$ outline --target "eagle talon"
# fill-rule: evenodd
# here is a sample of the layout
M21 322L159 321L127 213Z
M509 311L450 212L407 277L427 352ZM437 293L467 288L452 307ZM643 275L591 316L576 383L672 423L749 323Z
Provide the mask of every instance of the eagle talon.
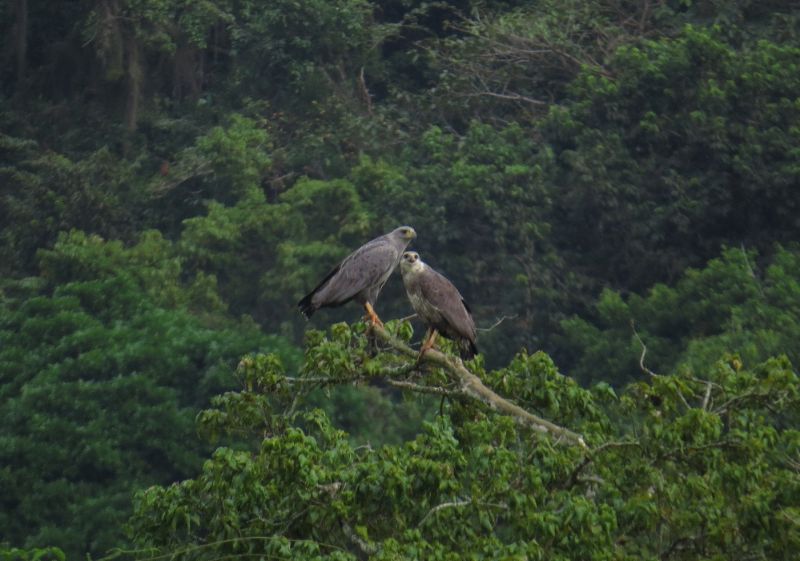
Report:
M435 340L438 333L436 329L432 330L429 330L427 334L425 339L422 344L415 364L420 364L423 358L424 354L430 350L434 345Z
M377 315L374 310L371 304L368 302L364 305L367 312L365 319L372 327L377 326L383 328L385 327L383 323Z

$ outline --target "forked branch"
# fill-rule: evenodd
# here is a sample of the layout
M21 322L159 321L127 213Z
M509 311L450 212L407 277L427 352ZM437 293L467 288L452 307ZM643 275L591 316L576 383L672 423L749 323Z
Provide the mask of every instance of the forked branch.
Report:
M503 414L511 416L517 423L542 433L546 433L587 450L589 450L582 436L578 434L535 415L501 397L484 385L480 379L466 368L460 359L446 355L435 349L430 349L421 357L421 362L435 365L444 369L447 373L459 386L462 395L481 402L491 408ZM417 359L418 352L393 336L383 328L378 326L372 326L372 332L384 342L399 352L411 358Z

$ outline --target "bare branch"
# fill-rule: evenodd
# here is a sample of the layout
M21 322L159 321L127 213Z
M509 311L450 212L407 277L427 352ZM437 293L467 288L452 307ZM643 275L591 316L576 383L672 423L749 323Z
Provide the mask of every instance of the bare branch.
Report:
M470 94L465 94L464 97L492 97L506 100L519 101L534 105L543 106L549 105L547 102L518 94L505 94L488 91L483 91Z
M417 526L421 527L431 516L440 511L447 508L456 508L473 504L473 500L469 498L462 500L458 500L442 503L433 507L420 521ZM479 505L508 510L508 505L504 503L496 503L480 502Z
M635 328L635 323L631 318L630 323L634 335L642 347L642 351L639 362L640 367L642 371L648 374L653 378L661 377L660 375L654 372L645 366L644 361L647 352L647 348ZM677 395L687 409L693 409L680 390L676 388Z
M751 277L755 281L756 287L760 294L762 298L765 297L761 284L753 269L750 264L749 260L747 256L747 252L743 242L740 244L742 254L744 258L745 264Z
M155 196L160 197L165 195L169 192L185 182L195 178L212 174L213 170L209 163L203 163L193 167L192 169L186 170L177 178L172 181L167 182L167 181L157 184L152 187L152 191Z
M432 508L421 520L418 525L420 528L427 520L427 519L437 512L443 509L448 508L452 508L464 506L468 505L472 503L472 499L468 499L464 500L458 500L450 502L442 503Z
M391 378L400 376L404 376L418 369L417 364L411 363L390 368L386 368L375 374L370 375L348 376L333 377L331 376L315 376L293 377L285 376L281 379L291 384L310 384L331 385L366 381L377 378L388 378L388 383L397 382Z
M387 379L386 382L393 387L406 390L413 391L419 393L424 393L457 398L464 398L469 396L465 392L457 390L452 390L438 386L429 386L417 384L410 382Z
M498 319L494 324L487 328L477 328L477 331L483 332L487 332L491 331L500 325L503 321L507 320L515 319L518 315L508 316L504 315Z
M800 453L798 453L797 458L792 458L787 455L784 456L785 460L788 464L790 468L799 473L800 473Z
M630 319L630 324L634 335L638 341L642 348L642 352L640 356L639 365L641 370L646 373L653 377L657 377L660 376L645 366L644 361L647 351L647 347L639 335L635 327L635 323L633 319Z
M640 357L639 364L642 371L647 373L653 378L660 377L660 376L645 366L644 361L647 352L647 348L643 341L636 330L634 321L631 319L630 324L634 335L639 342L642 348L642 352ZM677 394L684 405L687 409L693 409L680 390L676 389Z
M707 383L706 386L706 390L704 398L702 404L702 409L704 410L708 410L709 401L710 399L712 386L711 383Z
M380 549L378 545L368 541L359 536L353 529L346 520L342 519L341 524L342 530L349 540L363 553L367 555L375 555ZM336 497L345 485L340 481L336 481L328 484L318 484L317 488L327 493L332 498Z
M558 425L534 415L503 398L485 386L479 378L468 370L460 359L448 356L435 349L430 349L420 358L421 362L431 363L444 369L460 386L462 392L471 399L479 401L496 411L510 416L518 423L539 432L550 434L557 438L563 438L570 443L589 450L582 436ZM417 360L419 354L407 345L390 334L382 327L374 326L370 329L381 339L399 352Z
M358 547L360 551L367 555L373 555L377 554L380 548L377 544L365 540L358 535L346 521L342 521L342 529L343 531L350 541Z
M721 405L714 410L714 414L720 415L724 414L729 408L731 406L739 402L745 401L751 398L767 397L765 395L757 392L753 390L749 390L739 395L733 397L729 399Z
M640 446L639 442L635 441L610 441L602 444L594 449L588 454L584 458L574 469L562 487L568 489L574 486L577 482L590 479L590 475L579 479L580 474L585 467L594 461L598 454L608 449L615 448Z
M373 110L372 101L372 97L368 89L366 84L364 70L363 65L360 70L358 81L359 94L366 106L368 114L372 114Z

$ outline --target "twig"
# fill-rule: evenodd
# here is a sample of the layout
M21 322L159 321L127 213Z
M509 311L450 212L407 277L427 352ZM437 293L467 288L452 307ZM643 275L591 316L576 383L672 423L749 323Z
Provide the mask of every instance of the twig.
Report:
M709 401L710 399L712 386L711 383L707 383L706 386L706 390L704 398L702 404L702 409L704 410L708 410Z
M472 503L472 499L468 499L464 500L458 500L450 502L442 503L433 507L420 521L417 526L420 527L425 523L427 519L437 512L443 509L448 508L452 508L464 506L468 505Z
M213 170L207 163L196 167L182 176L171 182L166 182L153 186L151 189L155 196L159 197L163 196L168 192L185 182L191 179L212 174Z
M281 380L293 384L316 384L327 385L366 381L377 378L388 378L388 382L393 382L392 378L406 375L417 369L416 363L410 363L390 368L386 368L381 370L375 374L367 375L362 375L346 377L316 376L296 377L284 376Z
M341 525L343 531L350 541L358 547L360 551L367 555L374 555L379 552L379 547L377 544L366 541L359 536L346 521L342 521Z
M660 376L645 366L644 361L647 351L647 347L639 335L635 328L635 323L633 319L630 319L630 324L634 335L642 347L642 352L640 356L639 365L642 371L648 374L653 378L659 378ZM677 395L687 409L693 409L680 390L676 388Z
M368 114L372 114L373 107L372 106L372 97L368 89L366 84L364 70L363 65L360 70L358 81L359 93L364 101L365 102Z
M331 385L369 381L378 378L383 378L384 382L395 388L416 392L463 399L469 397L466 393L460 390L453 390L439 386L429 386L402 380L394 380L394 376L406 374L418 368L414 363L400 367L385 369L376 374L351 377L332 377L320 376L298 377L284 377L283 380L291 384L310 384Z
M731 398L721 405L714 410L714 414L720 415L724 414L732 404L745 400L752 397L765 397L765 395L751 390L738 395Z
M510 319L515 319L518 315L508 316L504 315L498 319L494 324L487 328L477 328L477 331L488 332L494 329L507 319L512 320Z
M548 102L540 100L519 94L514 93L510 94L506 94L489 91L482 91L480 92L464 94L464 97L490 97L513 101L519 101L534 105L541 106L548 105Z
M796 460L792 458L787 455L784 456L785 460L792 469L797 472L800 473L800 454L798 454L798 459Z
M353 529L346 520L341 519L341 527L344 533L351 542L358 547L361 552L367 555L375 555L379 550L379 546L360 537ZM338 481L327 484L318 484L317 488L327 493L332 498L336 497L344 485L341 481Z
M472 499L465 499L463 500L458 500L442 503L432 508L420 521L416 527L420 527L434 514L446 508L455 508L469 505L474 503ZM489 507L503 509L507 510L509 508L507 504L503 503L495 503L481 502L476 504Z
M630 324L632 331L642 348L642 351L640 356L639 363L640 369L644 372L648 374L653 378L660 376L645 366L644 361L647 352L647 348L645 344L639 335L635 327L635 323L633 319L631 319Z
M745 246L743 242L740 245L741 251L744 258L745 264L751 277L752 277L755 282L758 291L762 298L765 297L761 284L754 271L750 264Z
M418 360L444 368L448 374L458 382L463 393L470 398L481 402L494 410L510 416L518 423L539 432L550 434L557 438L563 438L572 444L588 450L587 446L582 436L578 434L535 415L501 397L485 386L479 378L468 370L460 359L448 356L435 349L430 349ZM411 358L418 359L418 353L407 345L390 334L382 327L372 326L372 330L377 336L396 350Z
M457 390L451 390L438 386L428 386L417 384L410 382L400 381L388 379L386 382L393 387L421 393L425 393L443 396L444 397L451 397L462 398L467 396L464 392Z
M633 441L610 441L603 444L592 450L584 458L574 469L562 487L565 489L569 489L575 485L579 480L580 482L579 476L582 470L588 465L594 461L598 454L607 449L632 446L640 446L639 442Z

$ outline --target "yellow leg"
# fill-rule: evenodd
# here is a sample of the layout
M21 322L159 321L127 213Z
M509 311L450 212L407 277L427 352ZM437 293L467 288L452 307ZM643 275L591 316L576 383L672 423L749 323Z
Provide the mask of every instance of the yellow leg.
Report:
M384 325L377 315L372 306L369 302L364 304L367 314L367 319L372 325L376 325L380 327L384 327Z
M417 360L420 361L425 353L432 348L433 348L435 340L438 334L438 331L434 329L429 329L426 338L423 342L421 346L419 355Z

